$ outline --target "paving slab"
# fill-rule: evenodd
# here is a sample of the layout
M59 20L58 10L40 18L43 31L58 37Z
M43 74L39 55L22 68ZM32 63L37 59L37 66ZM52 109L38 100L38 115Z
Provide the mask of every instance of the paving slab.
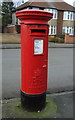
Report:
M52 94L47 94L46 105L45 109L44 109L41 111L33 112L29 112L26 110L25 110L21 107L20 98L16 99L3 100L2 107L2 114L3 118L73 118L74 112L74 108L73 108L75 100L74 102L73 99L74 95L75 97L75 92L64 92L66 93Z

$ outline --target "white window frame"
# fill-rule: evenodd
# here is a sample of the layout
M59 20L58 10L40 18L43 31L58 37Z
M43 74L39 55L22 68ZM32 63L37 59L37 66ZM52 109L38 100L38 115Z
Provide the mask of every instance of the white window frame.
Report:
M49 35L56 35L56 26L50 26L49 29Z
M72 35L74 35L74 27L69 26L65 26L65 28L64 26L62 31L67 34Z
M53 19L57 19L58 11L55 9L45 9L43 10L51 13L53 13Z
M74 15L75 13L70 11L64 11L63 16L63 20L69 20L74 21Z

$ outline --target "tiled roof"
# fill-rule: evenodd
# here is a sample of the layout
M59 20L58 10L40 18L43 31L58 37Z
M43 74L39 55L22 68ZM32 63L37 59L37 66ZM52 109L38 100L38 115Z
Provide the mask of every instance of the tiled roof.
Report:
M23 9L27 7L33 7L46 8L54 8L59 10L63 10L67 11L65 10L70 11L75 11L75 7L72 6L61 0L57 0L57 3L56 1L55 3L56 0L38 0L38 2L35 2L35 0L32 0L32 3L31 0L28 1L30 2L27 2L21 5L14 10L17 11Z

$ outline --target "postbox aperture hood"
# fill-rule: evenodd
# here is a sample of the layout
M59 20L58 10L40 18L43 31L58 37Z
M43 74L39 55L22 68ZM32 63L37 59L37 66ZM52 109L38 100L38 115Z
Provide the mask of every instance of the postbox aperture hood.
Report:
M27 24L27 19L30 24L30 20L31 22L33 18L33 21L36 25L38 20L39 24L47 24L48 21L52 18L53 14L51 13L40 10L24 10L26 11L22 11L16 12L16 16L19 17L17 18L21 20L21 23L26 21Z

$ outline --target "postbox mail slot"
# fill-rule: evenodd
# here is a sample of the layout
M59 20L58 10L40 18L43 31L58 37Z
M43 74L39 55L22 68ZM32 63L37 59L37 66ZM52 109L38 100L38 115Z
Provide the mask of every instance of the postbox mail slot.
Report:
M46 35L46 30L44 29L31 29L31 35Z

